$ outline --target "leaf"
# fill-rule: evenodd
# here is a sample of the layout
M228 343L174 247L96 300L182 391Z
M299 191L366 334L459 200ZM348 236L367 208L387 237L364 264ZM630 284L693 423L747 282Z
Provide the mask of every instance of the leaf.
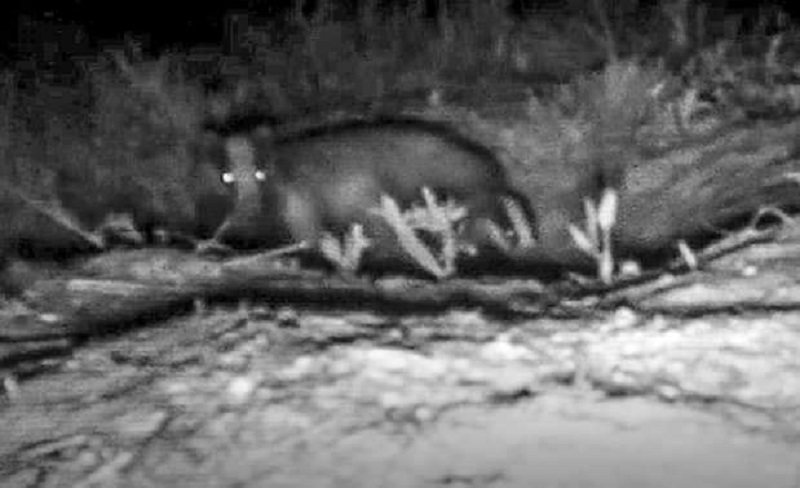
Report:
M533 236L532 227L527 217L526 213L520 204L516 199L509 197L504 197L502 200L506 213L511 224L513 233L517 241L517 248L526 249L532 248L535 244L535 240Z
M586 234L583 230L572 224L571 223L568 229L575 245L586 254L592 256L596 256L598 251L595 245Z
M407 225L400 212L399 207L394 199L384 194L381 198L381 213L395 232L402 249L411 256L414 260L422 269L438 279L441 279L449 276L448 270L442 268L442 267L427 248L416 236L413 230Z
M597 225L602 232L609 233L615 224L618 210L618 194L615 189L607 188L604 191L597 209Z
M341 268L343 264L344 259L341 245L338 239L328 232L323 232L318 243L318 247L323 256L328 260L337 266L337 268Z

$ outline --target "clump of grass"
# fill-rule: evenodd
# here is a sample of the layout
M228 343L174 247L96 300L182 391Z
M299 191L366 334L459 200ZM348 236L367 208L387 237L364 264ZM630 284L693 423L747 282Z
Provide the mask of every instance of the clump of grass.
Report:
M169 56L149 60L139 54L128 57L116 54L99 56L94 60L84 62L83 76L64 87L44 79L36 84L35 92L16 90L20 82L10 75L3 78L0 116L0 176L53 215L70 217L59 224L67 229L76 224L85 232L105 234L117 232L123 215L136 232L155 226L191 232L196 220L194 203L198 192L211 188L200 181L188 147L195 135L204 108L202 94L197 85L181 76L181 67ZM33 240L46 240L43 230L27 220L13 223ZM57 104L43 103L49 99L58 100Z
M505 2L437 2L437 15L431 16L430 1L416 0L389 10L377 2L366 2L351 10L336 1L320 1L309 11L306 2L298 1L286 18L268 23L251 22L243 33L231 42L241 57L250 60L248 71L256 73L272 87L274 105L291 106L297 109L343 107L402 99L424 100L425 95L432 90L444 88L448 93L466 91L477 85L493 86L496 92L513 76L564 80L596 64L603 56L595 41L584 29L576 28L567 9L548 10L539 15L532 11L523 18L514 16Z
M351 275L355 273L361 264L364 251L370 246L370 240L363 234L363 226L359 224L355 224L350 227L349 232L344 235L341 241L332 234L327 232L323 233L319 241L318 247L323 256L336 267L339 272L345 275Z
M161 134L190 136L196 130L204 105L203 95L195 82L186 78L180 60L168 54L152 59L147 58L135 49L129 54L117 51L111 53L111 63L98 63L93 71L96 97L94 111L96 127L123 128L122 122L134 120L139 123L129 129L136 130L150 129Z
M456 229L458 225L466 216L466 210L450 201L439 203L430 188L422 188L423 204L402 210L395 199L387 195L382 195L380 206L370 210L390 227L393 232L399 246L416 265L424 271L437 279L445 279L455 274L457 257L463 250L459 242ZM334 265L339 272L345 275L352 275L361 267L364 254L373 243L372 239L365 235L363 226L357 223L352 225L347 233L339 238L328 232L324 232L316 245L324 258Z
M486 221L490 239L493 245L507 256L513 256L514 254L523 253L527 250L531 249L536 245L536 241L531 223L529 222L525 211L520 204L515 198L505 197L502 200L504 210L507 218L511 225L511 228L505 231L495 222L491 220Z
M169 55L150 60L140 56L127 57L117 53L108 58L100 58L89 70L93 96L91 108L92 130L86 145L87 156L82 162L66 161L61 170L68 175L88 175L93 186L88 193L100 196L100 206L81 198L80 177L67 178L72 188L61 189L70 194L71 202L64 202L80 214L92 207L101 207L110 212L127 212L134 216L138 225L155 223L161 226L189 230L195 218L194 211L193 164L188 145L196 133L203 108L202 95L195 84L183 78L180 67Z
M700 52L692 58L685 68L690 89L713 101L719 111L734 119L758 117L783 117L797 114L800 110L800 84L796 81L799 65L794 52L795 48L784 33L765 37L753 46L749 46L750 53L743 52L744 47L728 41L722 41Z
M464 252L464 248L459 245L456 229L457 224L466 217L466 210L449 202L440 204L431 190L423 187L422 193L424 201L424 206L410 209L403 213L396 201L387 195L382 196L380 207L374 211L382 217L394 232L401 247L414 261L422 269L437 279L445 279L455 274L457 270L457 259L460 252ZM425 242L439 243L435 248ZM431 237L427 241L422 235Z
M436 279L445 279L457 274L459 257L466 254L473 255L478 251L474 243L464 239L463 228L467 224L468 210L451 200L439 201L431 190L426 187L421 190L423 201L403 211L393 197L382 195L380 207L371 210L388 225L402 251L422 270ZM373 242L364 234L362 225L355 224L341 240L326 232L319 241L319 248L324 257L336 266L339 271L349 275L357 271L362 263L361 257ZM510 255L517 251L535 246L532 228L521 205L513 198L504 199L505 206L512 229L506 231L491 220L480 221L479 225L486 225L494 246ZM476 225L475 221L468 224Z

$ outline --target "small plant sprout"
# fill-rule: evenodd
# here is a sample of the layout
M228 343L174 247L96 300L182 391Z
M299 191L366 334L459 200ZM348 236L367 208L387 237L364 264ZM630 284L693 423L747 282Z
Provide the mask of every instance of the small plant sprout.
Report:
M370 243L368 238L363 234L363 226L359 224L353 224L350 228L349 232L345 234L341 241L331 234L327 232L323 233L319 241L319 248L324 257L336 266L339 271L345 274L351 274L355 272L361 264L361 260L364 251L368 248Z
M518 201L509 197L504 197L502 200L504 210L511 225L510 229L504 231L496 222L489 220L485 223L488 227L489 239L495 247L506 254L510 254L515 251L530 249L536 244L531 224L527 218L524 210Z
M585 198L583 201L584 210L584 214L586 217L585 229L588 238L596 249L599 245L599 236L598 209L594 201Z
M451 275L455 270L455 263L459 250L454 225L466 216L466 210L455 206L451 201L446 201L444 205L440 206L433 192L428 187L422 187L422 193L425 204L424 210L424 214L429 215L435 228L428 230L435 233L441 244L441 257L440 261L445 263L445 268Z
M514 251L514 247L507 234L497 223L491 220L486 220L485 223L489 240L494 247L506 255L510 255Z
M679 253L689 269L693 271L697 270L699 265L697 256L694 252L684 240L680 240L677 245Z
M504 197L502 201L504 209L511 225L511 229L506 234L515 239L516 249L530 249L536 244L535 239L533 236L533 230L531 224L528 219L525 211L517 200L510 197Z
M404 212L403 214L409 226L413 228L434 233L445 233L453 232L455 224L460 222L467 217L467 212L465 208L457 205L451 200L447 200L443 203L438 202L432 191L425 186L422 190L423 200L425 204L423 207L415 206Z
M598 278L605 284L609 284L613 280L615 265L612 250L612 231L616 221L618 206L618 195L615 190L606 188L598 205L588 199L584 199L584 207L586 215L585 229L581 229L574 225L570 225L569 231L577 247L583 252L593 258L597 265Z
M440 204L431 190L423 187L422 194L425 203L424 207L413 208L403 213L395 200L386 195L382 196L380 208L375 211L378 215L382 216L395 233L402 249L425 271L439 280L453 275L456 270L456 259L461 249L457 240L455 229L456 224L467 216L466 210L450 202ZM417 235L420 230L430 233L440 245L439 252L434 254L426 243Z

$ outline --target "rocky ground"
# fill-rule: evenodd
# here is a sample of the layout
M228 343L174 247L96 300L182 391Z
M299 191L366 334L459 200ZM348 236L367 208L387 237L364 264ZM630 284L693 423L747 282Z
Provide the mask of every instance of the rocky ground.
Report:
M0 487L190 486L285 487L419 486L704 487L800 487L800 324L796 233L788 228L782 237L718 259L700 271L601 296L577 297L564 318L520 314L503 318L476 307L460 306L430 312L351 306L346 310L254 300L235 304L196 302L193 310L149 324L97 334L42 334L43 324L59 322L54 313L5 308L6 328L2 338L5 394L0 402ZM23 328L23 317L40 322ZM636 297L628 306L619 297Z

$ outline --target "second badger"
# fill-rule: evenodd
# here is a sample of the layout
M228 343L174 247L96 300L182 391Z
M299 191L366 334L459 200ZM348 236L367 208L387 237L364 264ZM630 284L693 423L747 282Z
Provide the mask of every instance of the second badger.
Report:
M368 265L391 267L408 259L399 248L385 223L373 210L379 207L382 194L390 196L404 209L421 200L422 188L427 187L440 197L451 199L467 210L465 239L480 248L489 248L489 220L503 228L509 225L504 201L511 199L526 212L525 219L532 219L526 203L508 180L503 165L492 151L459 134L444 124L405 118L385 118L377 120L332 123L282 136L274 136L269 126L255 124L230 130L217 130L204 153L235 185L230 214L214 236L222 243L242 248L267 248L300 241L316 242L325 231L339 236L356 223L362 224L372 243L365 256Z

